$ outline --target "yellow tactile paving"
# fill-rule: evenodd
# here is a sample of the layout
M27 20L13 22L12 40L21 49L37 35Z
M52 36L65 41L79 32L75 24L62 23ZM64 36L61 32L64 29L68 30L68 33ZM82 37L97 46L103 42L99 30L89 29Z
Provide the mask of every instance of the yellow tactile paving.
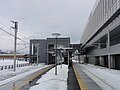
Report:
M77 80L79 84L81 90L88 90L88 88L86 84L85 86L84 80L81 78L76 69L73 64L73 69L74 69Z

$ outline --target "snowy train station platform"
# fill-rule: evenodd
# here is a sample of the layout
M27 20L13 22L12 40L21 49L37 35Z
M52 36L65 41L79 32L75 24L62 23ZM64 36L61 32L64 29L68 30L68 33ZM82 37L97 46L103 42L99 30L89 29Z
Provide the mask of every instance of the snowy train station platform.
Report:
M86 86L85 90L120 90L120 72L119 70L115 70L113 69L109 70L109 69L105 67L97 66L89 64L82 64L74 63L74 67L75 67L79 77L81 77L77 80L80 81L80 86L83 86L84 83L85 88ZM85 74L90 78L84 78L87 77L83 74ZM90 84L92 83L94 82L94 84ZM92 82L90 80L91 78ZM96 87L97 85L97 89Z
M16 72L15 72L12 70L0 70L0 90L41 90L39 89L44 90L120 90L120 71L112 69L110 70L107 68L99 66L97 66L89 64L80 64L77 62L73 62L73 65L68 68L68 65L64 64L63 64L61 68L61 65L57 65L57 75L55 75L55 69L54 65L44 65L40 64L37 66L38 65L34 65L22 67L17 68Z
M21 67L17 67L16 71L15 71L12 69L8 70L10 69L0 70L0 90L20 90L20 88L27 84L28 84L32 81L37 77L40 75L41 75L45 72L52 68L54 65L46 65L41 64L37 65L33 65Z
M44 90L67 90L67 85L68 71L68 65L63 65L61 69L61 67L59 64L57 67L58 71L56 76L54 70L55 72L55 68L53 68L40 78L36 83L38 83L38 85L36 85L30 88L30 90L41 90L39 89Z

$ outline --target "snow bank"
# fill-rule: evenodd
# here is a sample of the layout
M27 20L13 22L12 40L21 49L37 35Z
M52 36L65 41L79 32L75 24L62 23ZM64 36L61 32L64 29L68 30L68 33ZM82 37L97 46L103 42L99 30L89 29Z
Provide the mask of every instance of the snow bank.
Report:
M91 64L86 65L80 64L80 66L81 66L83 71L89 76L99 85L101 85L99 86L105 90L120 90L120 71L118 70L112 70L114 69L108 70L110 69L102 67L98 66L90 65Z
M0 70L0 81L4 80L17 75L28 71L33 70L39 67L34 66L26 66L22 67L18 67L14 73L13 69L11 70ZM40 67L42 66L38 66Z
M15 81L20 79L35 72L38 70L39 70L48 66L50 65L44 65L44 66L40 64L37 66L38 65L34 66L36 65L32 66L28 66L17 68L15 72L12 70L1 70L0 73L0 86L7 83L11 81Z

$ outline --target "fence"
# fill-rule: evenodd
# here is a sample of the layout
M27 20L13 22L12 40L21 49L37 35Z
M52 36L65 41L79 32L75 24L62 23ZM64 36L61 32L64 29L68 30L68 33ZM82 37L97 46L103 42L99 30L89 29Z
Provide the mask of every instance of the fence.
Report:
M5 66L0 66L0 70L9 69L13 69L14 65L3 65ZM16 64L16 68L17 67L29 66L31 64L27 63L23 63L25 64Z

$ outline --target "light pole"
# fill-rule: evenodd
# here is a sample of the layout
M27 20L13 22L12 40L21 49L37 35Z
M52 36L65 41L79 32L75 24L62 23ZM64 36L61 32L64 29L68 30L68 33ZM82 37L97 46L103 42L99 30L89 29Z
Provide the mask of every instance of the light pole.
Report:
M14 44L14 71L16 71L16 49L17 37L18 26L18 22L14 21L10 21L15 24L15 26L11 28L15 29Z
M54 33L52 34L55 38L55 75L57 75L57 40L58 36L62 35L58 33Z

